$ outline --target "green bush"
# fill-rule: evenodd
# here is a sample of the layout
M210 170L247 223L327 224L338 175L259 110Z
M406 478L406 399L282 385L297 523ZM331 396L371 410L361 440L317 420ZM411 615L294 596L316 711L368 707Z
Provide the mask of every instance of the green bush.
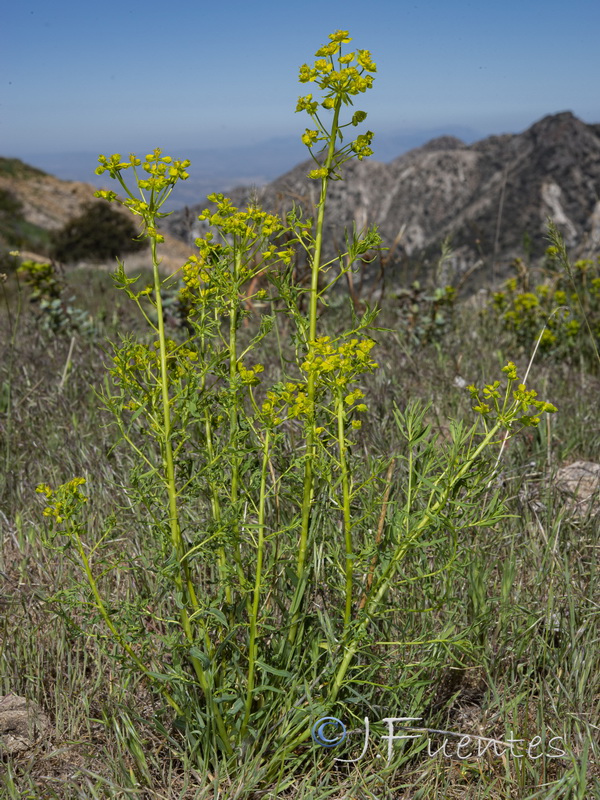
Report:
M24 260L18 268L17 273L30 290L29 300L37 306L42 326L56 334L61 333L72 335L76 330L80 333L90 334L94 333L93 320L90 314L79 308L70 304L73 298L65 299L64 294L65 286L57 276L55 266L49 263L44 263L31 260Z
M15 248L29 250L40 253L46 253L48 244L48 231L26 220L23 214L23 209L21 201L10 190L0 190L0 247L4 246L9 249ZM3 254L0 258L5 263L7 254Z
M99 261L117 258L128 252L134 252L144 248L146 244L137 239L138 233L133 223L126 217L103 202L94 202L87 204L82 214L69 222L53 236L51 256L62 263L70 263L81 260Z
M525 351L531 351L540 336L539 346L541 353L558 360L577 361L582 357L595 362L594 340L600 339L600 258L579 260L567 269L559 270L556 246L547 249L544 280L534 283L532 274L519 258L513 263L518 275L506 281L501 291L494 293L492 302L486 313L495 316L514 340L515 344L522 346ZM592 338L584 335L587 326Z
M20 214L22 207L21 202L15 197L13 193L7 190L0 189L0 218L3 218L9 215Z

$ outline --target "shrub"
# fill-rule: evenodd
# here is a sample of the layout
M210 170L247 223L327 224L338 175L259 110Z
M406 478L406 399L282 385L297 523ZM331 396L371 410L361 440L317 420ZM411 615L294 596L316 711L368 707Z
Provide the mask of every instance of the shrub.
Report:
M22 208L22 204L14 194L8 190L0 189L0 218L2 219L7 216L21 213Z
M593 341L600 339L600 258L579 260L567 270L558 271L557 249L554 245L547 250L545 281L533 282L531 273L519 258L513 263L518 275L506 281L501 291L494 293L491 304L486 313L494 315L517 344L530 351L540 336L539 348L542 354L557 359L569 361L578 361L582 354L594 362ZM588 325L592 338L581 338Z
M144 248L145 243L137 239L138 233L131 220L113 209L107 203L101 202L88 203L81 215L69 222L53 236L52 257L63 263L70 263L81 260L99 261L117 258L128 252L134 252Z
M73 298L66 299L63 295L65 287L57 275L54 265L50 263L24 260L17 269L18 274L30 291L29 301L37 306L42 327L56 334L63 333L73 335L75 331L84 334L92 334L94 330L92 318L88 313L81 309L71 305Z

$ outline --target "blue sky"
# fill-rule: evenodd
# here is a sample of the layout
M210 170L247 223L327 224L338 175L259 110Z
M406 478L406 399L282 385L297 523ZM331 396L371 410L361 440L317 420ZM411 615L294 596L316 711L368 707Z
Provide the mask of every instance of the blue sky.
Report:
M175 0L169 4L152 0L57 0L11 0L2 15L2 47L0 53L0 154L23 157L35 152L141 152L158 146L184 157L186 148L239 145L303 131L307 120L293 112L298 95L307 91L297 82L298 66L313 59L315 51L335 29L349 29L355 47L370 50L378 68L374 90L361 97L357 107L369 112L369 127L377 133L466 125L480 135L521 131L546 114L569 109L587 122L600 122L600 1L517 0L431 0L427 2L396 0L302 0L298 2Z

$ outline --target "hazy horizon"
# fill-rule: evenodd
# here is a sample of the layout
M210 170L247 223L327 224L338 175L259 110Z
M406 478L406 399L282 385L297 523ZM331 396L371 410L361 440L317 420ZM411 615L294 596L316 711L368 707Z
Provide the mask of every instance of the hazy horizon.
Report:
M254 144L242 143L238 146L205 148L195 147L169 153L173 156L190 159L189 179L176 187L165 207L171 210L187 205L203 204L207 194L217 191L226 191L241 185L262 185L282 175L309 158L308 152L297 136L290 135L269 138ZM91 150L76 152L55 152L22 154L0 153L4 157L19 157L27 163L60 179L90 183L99 188L114 188L114 183L105 175L100 177L95 174L98 152ZM422 145L434 138L449 135L471 144L488 136L522 131L490 131L484 135L471 128L450 125L445 127L416 130L377 135L373 141L374 160L389 162L411 149Z
M600 2L575 0L567 8L556 0L479 4L466 0L399 3L395 0L373 0L367 7L355 0L333 0L325 7L315 0L292 6L266 0L236 5L201 5L184 0L168 11L156 0L108 0L100 6L65 0L58 5L29 0L7 8L2 18L5 35L0 60L0 153L21 158L34 153L146 152L158 146L170 151L253 145L278 137L300 136L308 122L305 114L294 114L297 97L312 89L298 83L298 70L335 29L348 29L353 40L350 46L370 50L378 68L373 90L356 98L356 107L368 112L367 126L381 137L432 129L466 128L480 138L493 133L520 132L545 115L570 110L586 122L600 121L600 100L593 75L600 75L600 51L596 41L600 23Z

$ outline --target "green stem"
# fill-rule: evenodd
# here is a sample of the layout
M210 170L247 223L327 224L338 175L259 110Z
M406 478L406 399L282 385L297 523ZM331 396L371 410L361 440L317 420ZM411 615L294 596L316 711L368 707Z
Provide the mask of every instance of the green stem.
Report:
M164 439L163 443L165 479L168 494L169 522L172 543L184 573L185 587L188 599L195 611L199 608L189 569L185 556L185 550L180 527L172 443L172 425L170 409L171 403L169 395L169 382L167 362L167 351L161 292L161 282L158 270L158 260L156 252L156 240L151 238L151 247L154 278L155 298L158 320L160 371L160 377L162 401ZM177 589L183 594L184 585L178 572L175 579ZM183 608L182 612L187 618L187 612Z
M232 602L232 588L226 580L226 556L224 547L220 545L217 551L219 577L221 582L225 587L225 600L229 606ZM213 440L211 414L210 407L207 407L204 417L204 426L208 463L211 469L215 459ZM213 517L219 529L221 524L221 508L218 489L209 470L209 487ZM202 304L201 311L200 324L202 332L200 336L200 348L201 358L205 361L205 350L206 346L204 329L206 316L206 308ZM200 392L203 397L206 390L206 372L203 372L200 385Z
M347 458L347 449L345 437L345 423L344 404L341 391L338 391L337 402L337 418L339 457L342 485L343 526L345 542L345 579L346 584L345 595L344 629L350 624L352 610L353 576L354 557L351 533L350 486Z
M240 460L237 445L237 438L239 425L238 402L237 390L234 391L238 365L237 342L238 309L239 297L239 280L242 264L242 254L236 247L234 259L233 289L231 295L229 308L230 312L229 343L229 378L232 395L230 399L229 426L229 440L231 451L231 459L232 469L230 498L231 506L234 511L232 526L233 540L233 553L241 578L243 573L239 537L239 521L237 512L239 485L239 478Z
M163 409L163 437L165 479L168 493L169 521L172 544L183 571L183 581L180 571L176 571L174 577L175 589L184 599L180 613L180 622L188 643L193 646L195 641L186 604L190 603L195 612L199 609L199 604L194 590L180 527L172 443L172 426L170 410L169 383L167 361L167 353L161 293L161 282L158 270L158 260L156 250L156 240L151 237L151 248L154 279L155 297L158 323L162 403ZM229 755L233 752L221 715L213 700L208 681L198 657L190 655L189 657L201 688L212 712L225 749Z
M258 617L261 592L265 541L265 521L266 493L270 438L270 433L267 429L263 450L263 456L261 472L258 520L258 538L256 560L255 582L254 586L252 607L249 621L250 625L248 677L244 719L242 725L240 735L243 739L250 717L251 709L255 684L255 673L257 653Z
M114 625L99 592L96 581L93 574L90 563L82 544L81 539L75 527L73 527L73 539L75 540L78 553L83 565L84 571L89 585L91 589L98 609L106 625L116 641L122 649L126 652L142 673L155 684L156 680L152 675L150 671L120 634ZM167 701L179 715L184 716L184 712L168 692L161 687L161 692Z
M313 498L314 480L313 464L316 457L316 440L315 399L316 379L315 372L311 370L308 376L307 396L310 412L309 429L307 433L303 488L301 526L297 567L297 582L295 595L291 604L296 607L289 635L289 641L293 643L296 637L301 602L304 591L304 578L308 539ZM309 295L309 330L307 346L309 355L317 336L318 289L321 264L321 255L323 239L324 218L329 177L334 160L341 105L341 98L337 97L326 157L324 164L327 173L321 180L321 189L318 207L315 241L311 267L311 285Z

